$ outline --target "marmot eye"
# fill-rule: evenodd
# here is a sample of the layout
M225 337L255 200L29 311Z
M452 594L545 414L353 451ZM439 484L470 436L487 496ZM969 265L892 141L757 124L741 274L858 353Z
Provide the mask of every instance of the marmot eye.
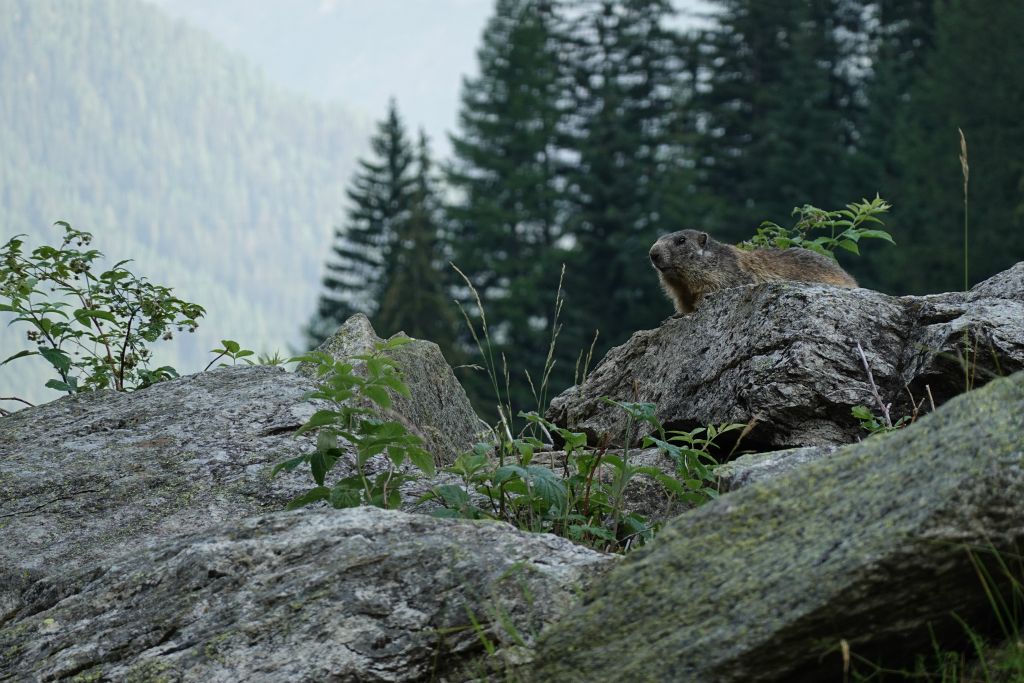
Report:
M682 236L677 238L677 244L683 244L687 241L685 236Z

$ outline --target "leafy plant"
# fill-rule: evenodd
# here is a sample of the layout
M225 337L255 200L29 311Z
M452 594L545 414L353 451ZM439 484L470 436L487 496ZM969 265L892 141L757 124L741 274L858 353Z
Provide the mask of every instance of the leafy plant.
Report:
M433 514L444 517L501 519L528 530L554 533L608 551L624 551L653 539L658 527L641 514L625 511L625 491L637 474L653 478L671 494L696 505L707 500L716 493L706 484L715 480L704 460L715 461L707 452L718 435L744 425L726 425L666 436L663 431L645 446L665 444L665 449L681 464L675 477L656 467L633 465L629 446L616 452L604 447L588 447L586 434L559 427L532 411L518 415L549 436L556 436L563 442L565 452L560 474L555 464L540 465L535 458L551 446L528 434L499 443L480 443L444 471L459 475L463 483L436 486L420 500L434 500L444 506ZM629 414L626 441L631 442L634 423L655 420L653 404L609 401ZM496 449L508 449L500 463ZM677 445L670 440L685 440L688 446Z
M876 416L867 406L861 405L851 407L851 413L858 421L863 429L869 432L869 434L886 433L898 430L911 422L911 416L906 415L899 418L897 421L890 424L886 424L884 416Z
M214 349L210 352L218 354L204 369L204 371L208 370L221 358L226 357L232 360L232 365L235 365L240 359L251 366L255 363L247 357L254 355L254 351L241 348L240 344L232 340L222 340L222 348ZM278 359L278 362L272 364L281 364L284 360Z
M644 446L657 446L674 460L677 468L676 475L686 488L686 493L679 495L683 500L695 504L700 504L718 496L717 479L713 472L714 467L719 464L719 460L711 454L710 450L715 444L715 439L723 433L743 429L747 426L739 423L713 425L688 431L668 431L667 438L645 437Z
M335 508L353 507L363 504L395 509L401 502L399 487L416 476L400 469L407 460L426 475L434 475L433 457L423 450L421 440L400 423L380 419L378 409L389 409L392 403L391 391L407 398L410 390L400 377L398 364L385 354L412 340L406 337L397 337L377 345L372 353L354 356L346 361L336 360L324 352L314 352L292 360L313 363L320 380L319 388L306 397L328 401L332 408L317 411L295 434L316 431L316 448L311 452L279 463L272 469L272 476L281 471L289 472L308 462L316 486L290 502L287 509L294 509L325 499ZM341 440L355 448L355 475L341 479L329 487L326 482L327 475L345 454L340 445ZM374 477L368 471L367 465L371 458L383 454L387 456L385 470ZM362 363L366 376L357 373L353 362Z
M827 211L809 205L793 208L793 215L799 217L793 228L785 228L768 220L761 224L753 238L740 244L740 248L751 249L762 247L777 248L802 247L833 258L835 250L840 248L859 255L859 241L868 238L881 239L895 245L890 234L884 230L867 227L871 225L885 225L879 216L888 212L892 205L877 196L872 200L863 199L858 203L847 204L843 210ZM811 231L827 231L824 235L810 236Z
M150 369L151 352L147 345L160 339L171 340L174 330L194 332L205 311L201 306L174 297L170 288L154 284L124 268L126 259L97 274L104 254L95 249L86 249L94 237L88 232L73 229L67 222L57 222L64 232L60 246L42 245L25 256L23 234L8 240L0 250L0 310L15 314L14 322L27 324L27 338L38 346L35 350L25 350L8 357L0 365L25 357L40 355L56 370L57 377L46 382L46 386L67 393L107 388L125 391L140 388L177 376L173 367L165 366Z

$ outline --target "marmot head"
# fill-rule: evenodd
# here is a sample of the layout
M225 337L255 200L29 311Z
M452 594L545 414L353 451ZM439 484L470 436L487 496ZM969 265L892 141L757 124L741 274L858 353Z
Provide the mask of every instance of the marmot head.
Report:
M705 270L707 261L712 255L711 250L714 243L706 232L687 229L665 235L658 239L651 248L649 254L652 265L665 278L670 280L685 281L689 279L686 275Z

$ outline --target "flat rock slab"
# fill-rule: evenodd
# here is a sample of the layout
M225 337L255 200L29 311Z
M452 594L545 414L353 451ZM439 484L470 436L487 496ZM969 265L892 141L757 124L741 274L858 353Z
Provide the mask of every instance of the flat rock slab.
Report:
M111 561L39 580L27 588L24 605L0 625L0 680L31 680L290 681L394 681L441 680L485 653L484 640L499 648L527 647L545 624L558 618L615 558L582 548L555 536L524 533L504 524L444 520L372 508L263 515L152 544ZM495 659L477 665L482 672Z
M562 426L587 432L596 444L606 436L620 444L626 429L626 415L600 398L655 403L659 419L669 428L689 429L713 423L756 421L756 426L744 440L744 447L759 450L851 443L865 434L849 410L859 403L879 412L857 345L861 343L883 401L891 404L894 418L912 413L911 396L917 404L926 398L929 389L937 406L966 389L1024 368L1024 266L1023 262L965 292L919 297L894 297L864 289L851 290L796 283L776 283L724 290L708 297L693 314L669 319L656 329L637 332L626 344L612 349L582 385L567 390L553 401L547 417ZM652 430L642 427L633 434L636 442Z
M953 613L974 626L993 615L967 549L993 549L1011 558L1024 540L1024 372L954 399L905 430L845 447L827 458L726 495L671 522L651 544L629 555L584 601L544 635L528 679L542 681L701 681L730 682L843 680L839 641L846 639L855 655L897 667L916 652L932 651L932 637L965 636Z
M306 471L270 479L272 464L311 449L310 437L295 438L294 432L316 409L302 397L315 386L310 380L274 368L257 366L220 369L162 383L130 394L109 391L71 396L0 419L0 620L14 606L19 583L42 572L71 570L99 558L137 548L147 540L200 530L218 522L280 508L310 485Z

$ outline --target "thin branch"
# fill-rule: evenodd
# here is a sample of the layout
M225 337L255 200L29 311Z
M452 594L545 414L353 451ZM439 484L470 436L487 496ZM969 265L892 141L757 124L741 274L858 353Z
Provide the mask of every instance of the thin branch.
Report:
M889 410L891 404L885 404L880 395L867 359L864 351L859 341L857 341L857 348L866 371L873 396L877 404L881 408L886 425L890 429L893 427Z
M35 404L20 398L16 397L0 397L0 401L15 401L20 402L30 407L35 407Z

